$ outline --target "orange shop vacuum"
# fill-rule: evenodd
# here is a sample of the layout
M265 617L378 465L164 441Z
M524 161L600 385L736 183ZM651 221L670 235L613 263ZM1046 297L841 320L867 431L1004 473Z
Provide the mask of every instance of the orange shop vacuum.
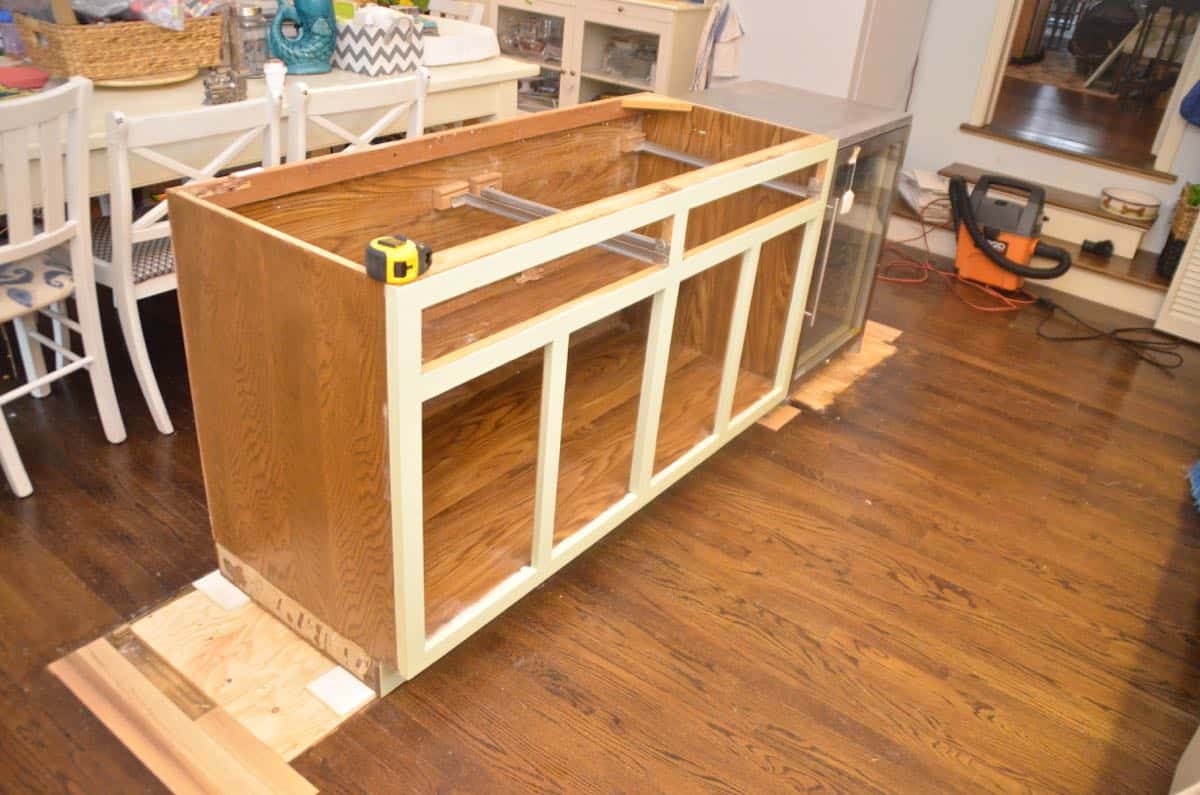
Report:
M1006 291L1018 291L1026 279L1052 279L1065 274L1072 264L1071 255L1061 248L1043 243L1040 238L1045 202L1045 189L1024 182L996 175L982 175L968 196L966 180L959 175L950 179L949 192L953 223L957 233L956 269L961 278ZM991 188L999 188L1026 197L1026 203L988 196ZM1031 267L1034 256L1055 260L1057 264L1047 268Z

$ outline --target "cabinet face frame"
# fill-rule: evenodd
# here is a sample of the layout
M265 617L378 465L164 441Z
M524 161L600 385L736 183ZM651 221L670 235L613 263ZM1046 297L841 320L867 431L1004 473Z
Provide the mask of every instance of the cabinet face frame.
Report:
M623 194L618 207L597 215L592 204L536 222L546 233L458 263L453 248L446 255L451 267L407 285L385 287L393 560L398 673L404 680L416 675L521 598L786 398L791 379L830 181L837 142L818 136L808 136ZM539 349L544 362L531 561L429 636L426 631L422 469L422 403ZM572 332L646 299L653 300L628 494L566 539L554 544L554 513L568 348ZM641 273L433 361L422 363L422 312L431 306L664 219L670 227L668 265ZM742 269L712 434L657 474L652 472L677 295L682 281L736 257ZM737 379L759 251L764 243L800 227L806 227L784 328L783 341L771 390L734 416L730 409ZM685 253L687 219L693 208L816 165L822 193Z
M294 378L292 369L279 369L298 401L268 380L262 395L307 412L311 436L370 424L383 452L367 508L379 517L379 536L391 542L353 559L357 572L368 563L390 575L391 597L370 603L389 634L373 652L364 644L347 667L385 693L420 672L557 571L784 399L790 384L836 151L836 140L780 128L705 109L716 129L757 129L747 141L787 141L726 159L441 250L427 274L411 284L387 286L368 280L360 264L237 210L256 205L307 223L310 193L412 167L553 134L602 127L623 153L637 151L635 122L644 131L648 119L670 125L693 116L626 106L656 106L662 98L644 96L636 100L615 100L444 133L171 190L169 195L181 277L180 300L192 371L193 397L211 507L237 488L267 498L229 469L209 478L246 445L236 422L255 411L229 395L229 356L199 349L224 325L214 312L245 313L267 333L294 340L284 329L308 317L316 325L337 318L339 335L320 328L341 371L333 385L348 399L342 425L329 429L321 384ZM539 350L543 365L529 562L434 630L426 630L423 408L427 402ZM555 543L554 532L569 346L572 333L643 302L650 303L626 493L579 529ZM658 222L667 250L666 261L617 279L449 353L425 359L423 315L427 309ZM738 270L724 355L716 361L711 432L657 472L655 458L681 282L725 264ZM804 234L785 262L795 263L794 277L777 304L781 341L761 370L765 392L735 409L735 395L751 312L751 297L763 244L799 230ZM771 208L712 239L686 247L691 211L806 170L815 173L821 193ZM217 536L222 569L264 606L289 596L250 560L242 567ZM372 336L383 408L360 399L363 370L340 352L362 333ZM340 649L365 642L315 613L315 605L284 603ZM336 438L327 449L347 456L337 471L323 471L335 488L365 474ZM275 291L264 277L284 261L305 287L289 294L286 280ZM240 366L258 377L260 363L281 359L261 342ZM270 520L256 504L240 518L255 527ZM311 360L301 345L291 345L289 361L309 368ZM323 273L338 297L314 302L309 294L324 288ZM231 278L229 259L243 261L244 279ZM267 450L255 459L278 465L278 450ZM371 321L358 324L364 300L371 303ZM341 524L353 525L360 517L346 513Z

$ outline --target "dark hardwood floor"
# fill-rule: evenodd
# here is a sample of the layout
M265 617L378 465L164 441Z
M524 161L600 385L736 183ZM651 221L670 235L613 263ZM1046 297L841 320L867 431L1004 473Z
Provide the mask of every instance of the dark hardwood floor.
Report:
M1166 375L1100 343L1050 344L1034 337L1038 309L1013 317L976 315L937 287L909 288L880 284L873 317L903 330L897 354L849 390L826 415L804 413L779 433L752 429L540 589L434 666L297 759L297 768L325 792L773 792L816 789L851 792L1165 792L1176 759L1200 720L1200 521L1186 496L1185 467L1200 455L1200 351L1189 348L1185 369ZM0 494L0 791L138 792L160 790L155 780L44 670L47 663L214 568L174 307L169 295L146 302L154 358L179 432L169 439L155 434L119 348L113 357L131 440L120 448L104 444L84 380L74 379L48 399L15 403L10 421L38 492L25 502Z
M1154 159L1151 148L1163 116L1163 112L1149 104L1134 101L1119 103L1113 98L1079 92L1007 76L1003 82L992 123L986 128L989 132L1016 140L1050 147L1067 153L1104 160L1138 169L1153 169Z

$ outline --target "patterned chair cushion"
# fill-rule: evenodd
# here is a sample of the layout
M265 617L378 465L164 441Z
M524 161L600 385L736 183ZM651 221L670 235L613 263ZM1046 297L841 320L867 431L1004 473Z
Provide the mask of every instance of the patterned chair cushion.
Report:
M140 283L156 277L174 273L175 265L170 238L162 238L133 244L133 271L134 283ZM92 221L92 244L94 256L107 262L112 262L112 240L110 218L102 217Z
M55 249L40 255L16 262L0 265L0 323L5 323L17 317L65 299L72 293L74 285L65 250Z

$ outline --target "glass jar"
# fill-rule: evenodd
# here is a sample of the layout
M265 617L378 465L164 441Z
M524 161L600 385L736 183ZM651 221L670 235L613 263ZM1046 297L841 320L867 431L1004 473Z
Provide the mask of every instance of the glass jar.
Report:
M235 72L244 77L262 77L264 64L269 57L269 50L267 37L268 25L259 6L247 4L238 4L235 10L234 24L232 30L232 47Z

